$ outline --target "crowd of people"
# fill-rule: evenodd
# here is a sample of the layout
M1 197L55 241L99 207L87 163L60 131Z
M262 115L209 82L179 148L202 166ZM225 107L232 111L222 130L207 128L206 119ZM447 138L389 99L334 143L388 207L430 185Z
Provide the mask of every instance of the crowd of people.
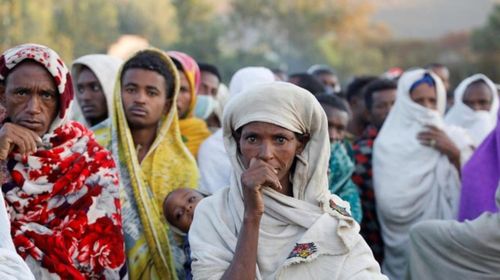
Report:
M282 71L253 66L242 66L225 85L216 65L197 61L186 53L147 48L123 60L103 54L91 54L75 59L69 69L53 49L37 44L23 44L4 51L0 57L0 279L422 279L498 279L500 272L500 166L499 87L485 75L472 73L453 90L446 65L432 63L405 70L395 69L380 74L356 76L343 88L333 68L315 64L304 72L287 74Z

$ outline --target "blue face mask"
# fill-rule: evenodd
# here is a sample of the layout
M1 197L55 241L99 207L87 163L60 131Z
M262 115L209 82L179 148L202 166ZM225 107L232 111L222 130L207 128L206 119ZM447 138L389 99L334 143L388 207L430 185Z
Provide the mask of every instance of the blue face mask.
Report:
M206 95L197 95L197 97L195 109L195 116L198 118L206 120L214 111L215 107L217 106L217 102L212 96Z

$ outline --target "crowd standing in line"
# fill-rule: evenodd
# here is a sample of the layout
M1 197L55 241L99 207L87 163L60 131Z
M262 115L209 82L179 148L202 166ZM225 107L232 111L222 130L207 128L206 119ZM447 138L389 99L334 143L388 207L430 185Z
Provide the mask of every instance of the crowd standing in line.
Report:
M71 72L53 49L37 44L23 44L4 51L0 57L0 199L0 279L455 279L496 279L500 273L499 201L498 86L484 74L472 73L454 89L447 66L435 62L403 71L398 69L354 77L342 88L338 74L327 65L317 64L302 72L289 74L279 69L243 65L231 78L227 88L216 64L199 62L184 52L149 48L130 55L125 61L103 54L89 54L73 60Z

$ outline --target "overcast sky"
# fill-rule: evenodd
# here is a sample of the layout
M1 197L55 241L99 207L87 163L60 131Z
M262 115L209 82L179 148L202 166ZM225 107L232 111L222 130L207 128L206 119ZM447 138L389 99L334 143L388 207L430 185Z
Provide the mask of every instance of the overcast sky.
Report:
M383 22L390 29L394 37L399 38L436 38L451 32L457 32L470 29L481 26L485 23L489 14L493 9L494 3L500 3L500 0L376 0L377 10L372 20Z

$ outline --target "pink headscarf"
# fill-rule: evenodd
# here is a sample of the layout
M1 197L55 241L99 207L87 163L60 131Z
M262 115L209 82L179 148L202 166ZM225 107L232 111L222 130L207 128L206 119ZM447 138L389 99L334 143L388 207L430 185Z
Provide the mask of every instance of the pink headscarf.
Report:
M192 57L184 53L177 51L168 51L167 53L169 57L177 61L181 64L184 73L188 81L190 87L191 99L190 105L186 117L191 117L193 116L196 103L196 95L198 91L201 79L201 75L198 64L196 62Z

